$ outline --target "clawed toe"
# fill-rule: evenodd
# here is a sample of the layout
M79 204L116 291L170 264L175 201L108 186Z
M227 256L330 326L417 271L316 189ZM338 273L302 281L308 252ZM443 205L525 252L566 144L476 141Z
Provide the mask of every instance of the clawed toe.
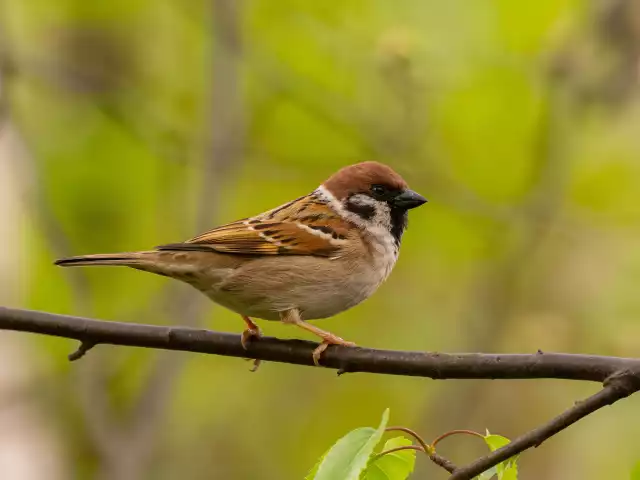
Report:
M242 346L246 351L248 348L248 343L254 339L259 339L262 335L262 331L258 328L253 329L248 329L242 332L241 341ZM248 358L244 360L253 360L253 366L249 371L253 372L257 371L262 361L258 359L250 359Z
M262 336L262 332L260 328L248 317L243 315L242 317L244 321L248 328L242 332L241 339L241 344L243 349L247 350L249 342L254 339L258 339ZM249 371L253 372L257 371L261 363L261 360L255 359L244 359L247 360L253 360L253 366Z
M316 366L320 366L320 359L323 352L327 349L329 345L337 345L349 347L354 347L357 345L353 342L347 341L342 338L335 336L325 338L321 344L314 350L312 355L314 364Z
M260 366L262 362L263 361L258 359L244 358L244 360L249 361L253 361L253 365L251 369L249 371L253 373L254 372L256 372Z
M327 348L329 344L330 343L324 342L323 342L315 349L314 350L312 356L314 365L318 367L320 366L320 365L319 361L322 354Z
M347 341L329 332L307 323L300 316L300 311L297 309L290 309L280 313L281 321L286 324L292 324L297 326L318 336L322 339L322 343L313 351L313 362L316 366L320 366L319 362L322 354L327 348L330 345L338 345L350 347L356 346L354 342Z
M256 326L256 328L249 328L243 331L241 337L241 342L242 346L246 351L248 348L248 343L254 339L254 338L259 339L262 335L261 329Z

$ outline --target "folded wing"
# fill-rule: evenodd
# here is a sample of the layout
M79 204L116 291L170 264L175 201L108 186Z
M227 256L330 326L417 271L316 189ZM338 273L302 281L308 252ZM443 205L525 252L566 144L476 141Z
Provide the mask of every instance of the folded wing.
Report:
M348 234L352 227L326 204L312 196L306 196L253 218L241 220L218 227L183 243L165 245L156 247L161 250L194 250L251 255L307 255L331 257L336 256L344 245Z

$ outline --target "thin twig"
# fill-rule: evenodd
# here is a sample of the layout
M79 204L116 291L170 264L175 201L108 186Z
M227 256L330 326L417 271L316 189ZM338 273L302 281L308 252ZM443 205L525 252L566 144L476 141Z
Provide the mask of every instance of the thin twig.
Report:
M430 455L422 447L414 445L406 445L404 446L395 447L379 453L374 457L373 461L374 461L383 456L392 453L405 450L413 450L424 453L427 455Z
M608 378L605 382L604 388L584 401L577 402L574 406L545 424L515 439L507 445L476 460L468 465L455 470L449 480L469 480L498 464L532 447L537 447L547 439L561 431L588 415L603 407L607 406L640 390L640 379L636 373L621 371Z
M94 342L88 341L81 341L81 343L77 349L77 350L68 355L69 361L75 361L81 358L92 348L96 345Z
M406 433L410 435L421 445L425 452L429 453L432 449L432 446L428 445L424 440L418 433L411 429L406 427L398 426L391 427L387 427L384 432L389 432L398 431Z
M385 432L400 431L411 435L420 445L419 450L424 452L434 463L451 473L457 468L451 461L440 455L435 452L435 444L428 445L419 434L410 428L398 426L385 428ZM396 450L395 448L390 450L382 453L382 454L386 454Z
M450 436L459 434L463 434L475 436L484 439L485 437L481 434L477 432L470 430L459 429L457 430L453 430L445 433L434 439L430 447L435 448L438 443L444 439Z

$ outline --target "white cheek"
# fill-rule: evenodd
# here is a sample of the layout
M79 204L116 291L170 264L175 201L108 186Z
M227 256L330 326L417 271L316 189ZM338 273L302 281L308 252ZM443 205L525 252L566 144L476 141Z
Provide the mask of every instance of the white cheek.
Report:
M349 198L349 202L362 206L370 206L374 208L375 212L372 218L366 220L354 213L346 209L343 204L339 201L328 191L321 185L316 191L321 197L328 201L329 205L341 215L360 227L365 229L378 241L373 245L382 249L381 253L387 253L390 251L397 251L394 240L390 232L391 222L390 208L386 203L377 201L368 195L362 194L355 194Z
M383 244L375 242L373 245L375 249L378 253L383 255L388 253L388 248Z
M321 185L316 191L320 197L325 199L334 210L368 232L372 240L371 245L379 255L376 261L380 278L378 278L378 284L385 280L393 268L398 256L398 249L395 240L390 232L391 217L388 205L377 202L369 196L363 195L356 195L349 199L368 203L361 203L361 205L372 205L376 208L374 217L369 220L365 220L353 213L348 211L333 195Z

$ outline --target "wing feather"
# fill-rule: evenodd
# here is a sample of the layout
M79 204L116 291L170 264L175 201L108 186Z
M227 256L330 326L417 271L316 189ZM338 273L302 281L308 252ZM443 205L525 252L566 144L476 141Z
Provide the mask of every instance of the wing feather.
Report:
M250 255L310 255L331 257L337 255L344 245L351 226L325 203L312 194L293 201L258 216L233 222L216 228L191 239L183 243L166 245L157 248L163 250L197 250Z

